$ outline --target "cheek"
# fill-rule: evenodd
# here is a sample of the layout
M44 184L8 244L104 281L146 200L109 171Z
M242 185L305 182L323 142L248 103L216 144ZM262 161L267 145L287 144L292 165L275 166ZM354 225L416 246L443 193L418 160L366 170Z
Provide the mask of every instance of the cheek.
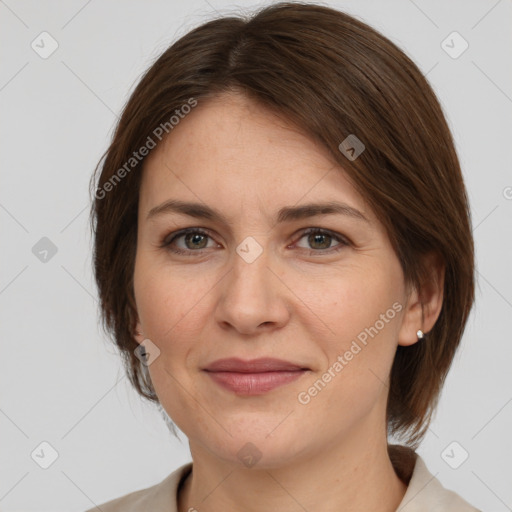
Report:
M324 354L325 370L331 369L330 373L336 375L329 386L334 393L327 400L339 401L341 396L349 405L365 396L372 397L379 393L383 384L387 380L396 350L401 314L403 308L402 285L400 270L395 264L385 268L375 267L371 269L353 268L342 275L329 280L327 292L317 296L309 295L309 302L316 315L318 325L324 324L326 335L320 338L320 347ZM303 283L303 292L310 288L311 283ZM337 360L338 365L332 367Z
M396 350L401 305L399 301L400 296L390 282L385 279L378 279L374 277L370 279L353 279L339 280L344 285L319 302L319 308L315 312L329 327L330 332L320 340L320 347L324 355L324 367L301 388L302 395L298 398L310 418L320 418L328 410L331 416L340 419L335 428L341 431L365 416L377 405L381 408L385 407L388 377ZM326 435L331 427L326 423L323 427Z
M404 306L400 304L403 300L401 276L395 267L382 268L378 267L367 268L361 267L345 269L341 273L329 275L326 279L319 280L316 275L314 278L297 280L294 289L296 295L304 299L302 309L307 306L315 314L314 321L319 325L323 325L329 341L329 345L335 348L339 345L356 338L360 334L364 339L364 333L376 325L377 329L387 336L398 333L399 311Z
M193 340L200 339L200 330L203 320L205 300L201 301L206 292L200 287L192 286L180 277L178 272L171 272L147 258L141 257L135 266L134 286L137 308L145 337L150 339L160 349L160 354L148 368L153 386L162 404L172 404L170 410L166 405L166 410L171 411L174 419L177 409L191 407L183 399L183 388L192 389L188 373L191 359L189 355L193 348Z
M187 415L182 415L184 410L191 414L197 404L190 400L189 393L195 394L193 388L194 382L190 380L189 356L193 348L193 340L200 339L200 330L203 320L205 300L201 301L206 291L200 287L191 286L191 281L179 277L179 272L171 272L152 261L141 258L136 265L134 280L134 286L138 313L143 326L145 336L157 345L160 350L160 355L148 368L151 380L159 400L178 427L182 429L187 427ZM194 415L201 421L201 411L197 410ZM208 429L207 424L202 427Z
M182 272L168 266L163 265L148 256L142 255L136 263L134 279L134 284L137 307L140 319L144 327L144 334L167 350L169 346L169 340L186 338L194 335L201 324L199 320L204 314L205 295L215 284L215 279L207 277L199 280L188 272Z

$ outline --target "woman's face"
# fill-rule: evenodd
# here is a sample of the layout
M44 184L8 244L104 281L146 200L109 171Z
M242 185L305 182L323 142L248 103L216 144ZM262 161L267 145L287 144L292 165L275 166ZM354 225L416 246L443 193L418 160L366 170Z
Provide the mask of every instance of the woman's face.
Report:
M148 338L161 351L148 368L161 405L190 440L191 451L247 465L247 454L261 466L272 467L339 446L355 446L363 439L385 439L385 416L388 376L398 343L414 343L418 326L408 322L408 296L401 267L382 225L325 150L287 122L240 95L226 94L199 104L146 159L140 194L134 288L141 335L138 341ZM214 362L228 357L248 361L261 358L275 358L292 364L286 371L278 367L244 368L250 372L207 371ZM181 209L161 207L170 200L196 205ZM328 213L319 205L339 205ZM190 228L189 235L177 232Z

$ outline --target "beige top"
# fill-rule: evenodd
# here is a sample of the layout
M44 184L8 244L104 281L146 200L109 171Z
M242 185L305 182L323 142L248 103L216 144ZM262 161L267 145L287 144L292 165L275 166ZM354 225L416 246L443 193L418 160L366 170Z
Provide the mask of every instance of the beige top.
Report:
M404 482L408 483L408 488L396 512L482 512L472 506L452 491L445 489L439 481L430 473L421 457L408 448L393 446L390 452L391 459L396 472ZM159 483L148 488L133 492L90 509L84 512L136 512L178 512L177 503L177 493L179 485L188 476L192 469L192 461L174 471Z

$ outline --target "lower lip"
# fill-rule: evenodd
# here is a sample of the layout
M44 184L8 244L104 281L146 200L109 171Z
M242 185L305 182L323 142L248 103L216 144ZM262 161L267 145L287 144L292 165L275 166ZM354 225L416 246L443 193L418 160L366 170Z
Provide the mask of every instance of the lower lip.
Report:
M307 372L305 370L299 370L295 371L275 371L255 373L219 372L207 372L210 377L219 385L239 395L259 395L296 380Z

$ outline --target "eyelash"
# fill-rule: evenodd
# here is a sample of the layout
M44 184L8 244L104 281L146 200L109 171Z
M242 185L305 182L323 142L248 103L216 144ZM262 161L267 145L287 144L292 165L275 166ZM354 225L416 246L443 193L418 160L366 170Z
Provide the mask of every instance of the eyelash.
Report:
M200 255L207 249L191 250L185 250L171 247L171 244L175 242L178 239L192 233L212 238L207 232L197 228L187 228L173 234L172 238L169 240L169 235L165 236L161 242L160 247L176 254L191 256L194 254ZM325 235L330 237L339 243L339 245L332 248L325 249L309 250L308 256L316 256L327 253L329 254L338 252L342 249L350 244L347 239L332 231L320 228L308 228L303 231L297 241L310 234L316 234Z

